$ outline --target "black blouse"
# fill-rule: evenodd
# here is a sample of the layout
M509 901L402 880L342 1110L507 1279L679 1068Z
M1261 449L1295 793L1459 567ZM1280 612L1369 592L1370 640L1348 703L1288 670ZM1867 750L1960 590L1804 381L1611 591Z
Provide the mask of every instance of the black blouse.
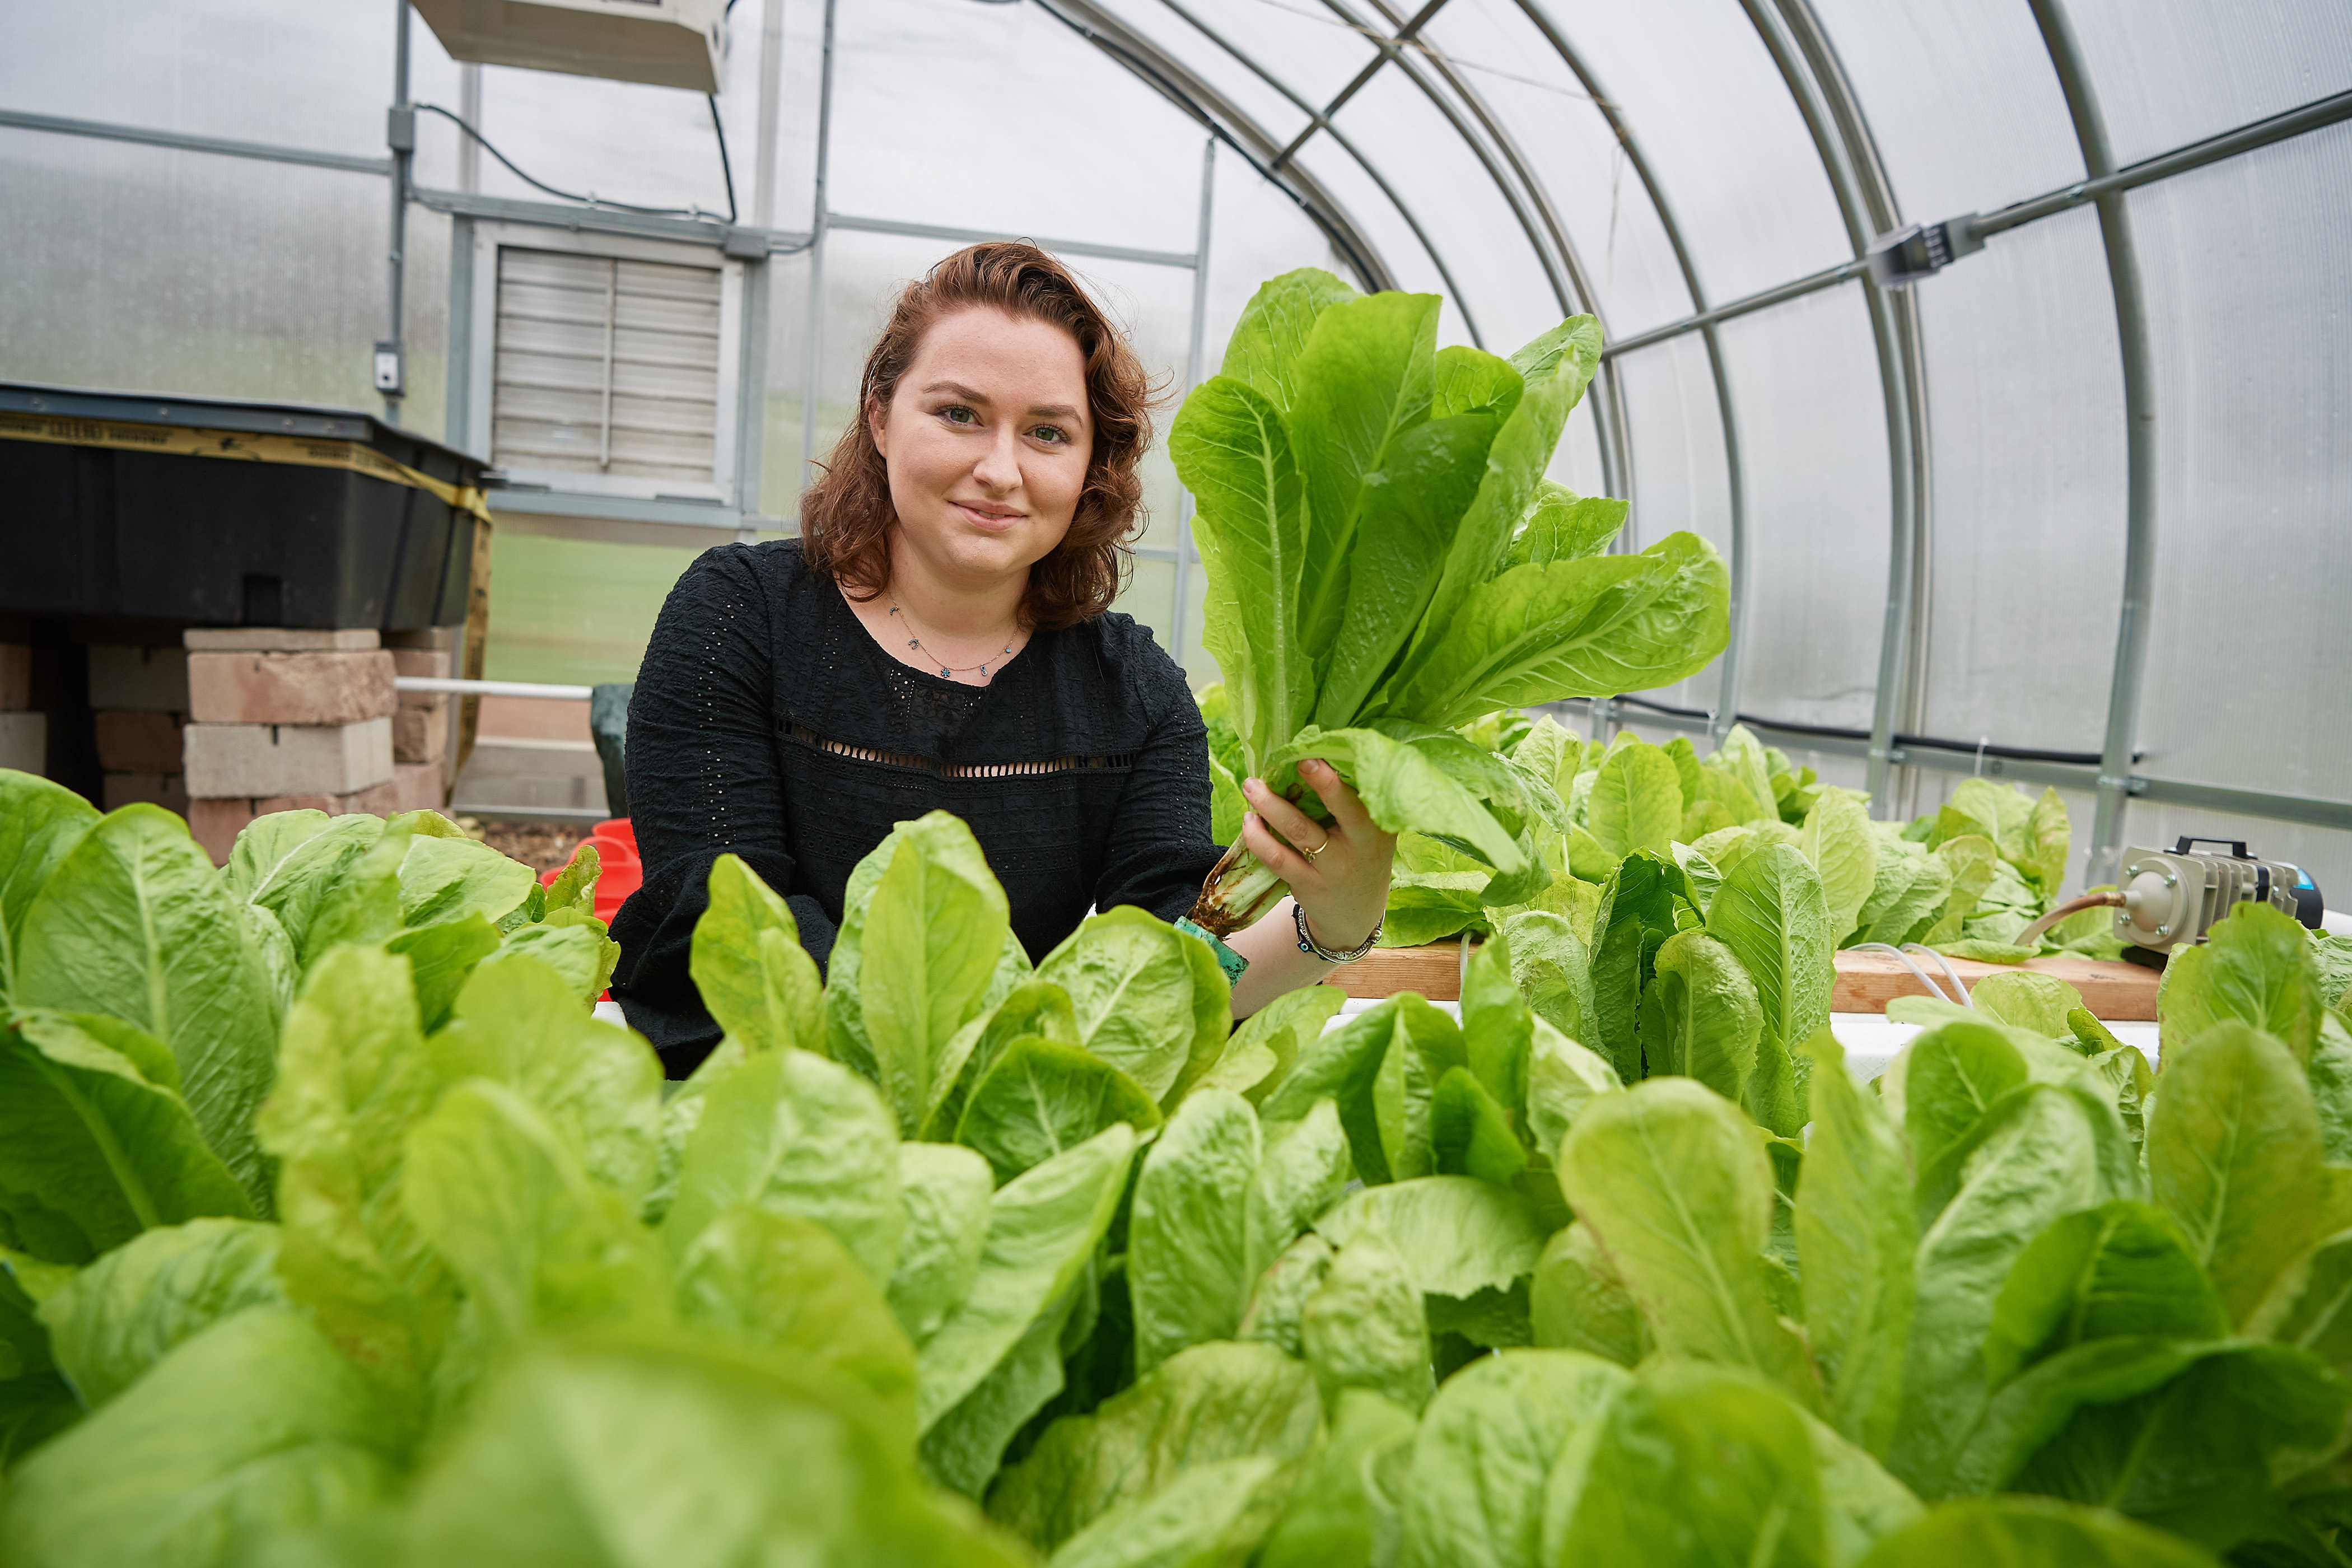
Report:
M851 869L899 822L943 808L968 823L1010 900L1012 929L1034 962L1096 909L1132 904L1170 921L1186 911L1222 850L1210 838L1210 784L1203 723L1180 668L1132 617L1113 612L1069 630L1036 633L984 689L966 686L904 666L876 644L830 580L804 568L798 540L715 547L699 557L672 589L654 631L632 699L626 746L627 791L646 880L617 913L611 935L624 949L611 993L677 1077L691 1070L720 1035L688 975L692 929L706 907L708 870L719 853L735 852L790 903L805 946L822 965L830 954Z

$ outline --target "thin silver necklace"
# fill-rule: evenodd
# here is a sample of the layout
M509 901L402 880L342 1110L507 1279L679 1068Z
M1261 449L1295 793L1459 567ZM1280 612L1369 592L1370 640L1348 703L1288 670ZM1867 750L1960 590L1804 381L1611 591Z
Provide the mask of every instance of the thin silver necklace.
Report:
M996 662L1001 666L1003 659L1008 658L1013 653L1013 643L1010 638L994 659L961 667L952 666L925 648L919 636L909 636L907 644L908 648L922 652L927 659L939 664L940 677L950 679L955 672L977 671L983 678L987 677L989 662ZM887 612L891 616L899 618L903 628L910 633L916 631L910 617L903 615L899 606L894 602Z

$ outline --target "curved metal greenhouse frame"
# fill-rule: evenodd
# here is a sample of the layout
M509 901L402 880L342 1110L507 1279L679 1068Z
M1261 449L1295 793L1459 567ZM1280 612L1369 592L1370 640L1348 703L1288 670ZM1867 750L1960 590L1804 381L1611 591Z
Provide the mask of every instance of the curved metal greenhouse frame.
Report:
M1916 737L1923 648L1916 632L1931 521L1927 468L1925 357L1915 303L1906 289L1880 286L1864 262L1872 244L1906 223L1874 146L1868 119L1811 0L1739 0L1809 132L1853 248L1853 261L1710 305L1668 189L1567 27L1542 0L1516 1L1606 121L1662 226L1693 303L1688 317L1622 340L1612 336L1608 360L1690 332L1705 342L1720 417L1728 493L1733 629L1715 710L1702 714L1648 707L1642 722L1720 732L1737 720L1817 750L1862 750L1874 795L1885 789L1895 763L1968 771L1998 755L2011 776L2097 791L2096 856L2112 857L2121 845L2124 801L2136 796L2335 827L2352 827L2352 806L2328 801L2214 788L2135 775L2138 699L2147 651L2149 584L2156 565L2158 434L2144 293L2124 193L2352 117L2352 93L2343 93L2119 169L2063 0L2028 0L2074 123L2086 178L1999 213L1964 219L1980 238L2090 202L2098 212L2118 325L2128 456L2124 589L2102 750L2075 755ZM1851 280L1862 280L1883 389L1891 493L1888 583L1872 724L1867 733L1784 722L1740 710L1742 656L1749 611L1748 532L1738 410L1717 331L1724 321ZM1296 180L1298 147L1318 132L1334 138L1381 188L1458 301L1444 249L1332 120L1377 72L1393 67L1438 108L1517 219L1520 236L1548 276L1560 309L1606 315L1549 192L1493 109L1425 33L1449 0L1430 0L1407 16L1386 0L1370 0L1377 24L1342 0L1319 0L1336 19L1370 39L1379 51L1337 97L1319 110L1285 84L1282 75L1177 0L1130 0L1125 12L1152 11L1207 39L1310 117L1307 129L1271 159L1252 158L1267 179ZM1192 74L1107 0L1034 0L1162 90ZM1603 473L1612 493L1640 497L1627 436L1628 411L1613 368L1597 382ZM1232 139L1263 151L1272 140L1202 83L1177 95L1181 106ZM1327 194L1301 192L1353 256L1370 243ZM1369 287L1391 270L1374 251L1356 268Z
M1600 318L1608 344L1577 449L1596 465L1602 489L1629 499L1636 529L1716 528L1732 578L1732 640L1704 695L1627 694L1586 705L1596 733L1631 724L1717 736L1742 721L1795 750L1838 761L1891 814L1917 805L1928 773L1991 773L2095 799L2091 879L2114 863L2132 801L2168 810L2352 832L2352 742L2306 743L2294 766L2217 765L2210 745L2171 770L2235 784L2284 778L2304 793L2228 786L2140 768L2144 731L2161 757L2182 756L2183 715L2210 693L2183 680L2177 634L2183 609L2179 580L2161 579L2169 552L2211 561L2215 527L2192 514L2202 493L2179 471L2229 434L2227 419L2197 404L2183 420L2173 375L2181 338L2165 302L2179 293L2185 206L2166 194L2231 181L2233 193L2283 179L2270 147L2304 137L2297 167L2322 207L2312 233L2294 236L2316 255L2352 251L2351 140L2318 134L2352 118L2352 89L2294 101L2314 85L2352 88L2352 19L2318 0L2277 0L2260 15L2193 0L2140 10L2116 0L2009 0L1992 7L1916 0L1879 9L1860 0L1676 0L1636 14L1590 9L1571 0L996 0L997 15L1083 60L1089 50L1173 106L1204 131L1197 236L1191 248L1042 238L1044 244L1114 266L1190 271L1189 385L1208 373L1209 255L1217 163L1244 165L1312 225L1332 262L1369 290L1433 285L1453 310L1446 331L1487 349L1507 350L1528 321L1587 311ZM744 406L792 377L767 377L771 345L797 360L801 455L817 451L829 237L864 235L946 244L991 237L917 209L877 217L836 211L828 170L871 125L835 107L836 20L887 78L887 50L925 40L877 35L877 13L838 0L772 0L741 7L735 27L757 50L759 139L749 210L733 210L735 168L726 168L728 209L634 207L541 185L467 123L479 118L479 67L465 112L411 100L408 0L399 0L390 156L208 134L202 127L248 123L194 113L185 130L78 118L0 100L0 128L387 178L391 188L390 342L403 343L412 205L446 216L452 236L449 319L479 320L477 301L496 286L474 276L468 237L478 227L605 237L716 249L742 271L733 389ZM2078 447L2114 439L2121 494L2111 560L2100 561L2107 519L2095 495L2087 512L2063 476L1954 488L1939 470L1937 414L1954 430L2000 383L1976 360L1975 381L1948 372L1942 299L2010 301L1990 284L1974 296L1913 287L1993 237L2088 207L2076 225L2055 224L2074 265L2090 263L2090 216L2110 309L2121 428L2074 432ZM1801 300L1857 298L1867 319L1867 362L1856 324L1847 379L1882 426L1886 477L1884 605L1872 614L1876 657L1862 669L1869 633L1858 627L1827 654L1779 625L1804 609L1776 575L1774 483L1791 470L1786 411L1746 384L1738 323ZM2073 534L2064 560L2101 580L2040 589L2026 611L1983 631L1986 567L1964 550L2004 503L2041 506L2044 530ZM740 531L775 524L759 512L764 426L743 418L733 432L725 505L688 506L675 498L509 495L514 510L623 524L693 523ZM1743 131L1739 103L1706 100L1731 77L1773 125L1773 167L1802 174L1766 195L1828 196L1795 216L1738 208L1715 168L1692 148L1711 137L1719 150ZM1964 116L1939 124L1927 87L1901 69L1941 73L1951 56L1950 90L1989 99L1973 125L2041 106L2028 132L2055 145L2070 132L2072 148L2059 164L2011 153L1996 177L1983 160L1944 155ZM809 222L778 221L780 62L789 9L814 109ZM485 194L470 173L441 189L415 174L416 108L461 127L525 184L556 199ZM1978 657L1986 639L2012 641L2054 606L2074 610L2073 687L1997 690L2000 673L2034 667ZM2195 27L2216 39L2268 29L2233 78L2194 109L2173 111L2164 95L2182 96L2173 60ZM1893 170L1933 186L1946 162L1963 165L1953 190L1981 190L1990 177L2033 190L2060 167L2082 173L1994 211L1906 211ZM487 430L486 353L452 330L445 427L453 440ZM2317 539L2343 482L2329 476L2346 444L2302 458L2291 522ZM801 257L807 279L805 324L795 346L770 321L772 279L783 270L764 264ZM1173 572L1174 639L1183 654L1186 596L1196 556L1181 534L1138 553ZM1876 570L1875 500L1859 548L1833 510L1807 540ZM2011 735L1938 736L1955 724L1937 678L1962 688L1968 729L2019 725ZM1009 29L977 29L964 6L921 13L964 40ZM1828 492L1831 479L1862 472L1845 453L1839 473L1794 492L1799 514ZM2347 418L2320 365L2315 419ZM2044 376L2076 375L2081 353L2045 347ZM2248 638L2296 635L2237 605ZM2095 312L2054 282L2044 292L2079 322ZM2094 673L2087 668L2098 646L2096 749L2052 749L2088 742ZM1732 289L1708 271L1729 256L1755 273ZM1606 160L1606 242L1596 239L1598 161ZM2150 125L2227 128L2168 144ZM2061 240L2012 259L2053 269ZM726 131L714 98L699 135L715 131L724 155ZM103 62L105 44L60 30L41 37L92 47ZM2325 731L2344 694L2332 692L2310 726ZM1876 578L1852 577L1836 592L1851 605ZM320 60L349 45L322 32L311 42ZM2291 103L2284 111L2230 123L2260 104ZM2263 710L2273 732L2293 692ZM1802 674L1776 675L1775 658L1803 662ZM1875 412L1867 404L1865 363L1875 367ZM1937 583L1938 562L1973 585ZM2131 192L2157 205L2136 224ZM2115 637L2102 647L2106 607L2116 605ZM1726 214L1756 232L1726 238ZM2224 176L2181 177L2244 159ZM1775 242L1810 271L1770 258ZM1694 129L1683 123L1696 106L1713 116ZM1633 279L1620 279L1622 231ZM1633 105L1612 95L1633 78ZM1770 711L1774 704L1813 705L1811 712Z

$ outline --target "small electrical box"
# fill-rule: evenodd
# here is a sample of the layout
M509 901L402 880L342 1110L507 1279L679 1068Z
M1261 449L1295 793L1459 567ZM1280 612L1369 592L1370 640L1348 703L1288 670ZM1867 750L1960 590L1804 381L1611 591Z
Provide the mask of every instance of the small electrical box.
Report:
M723 0L412 0L451 58L462 61L541 69L715 93L719 89L725 41Z
M373 387L378 393L386 396L398 397L404 395L404 353L399 343L380 341L374 344L372 360Z
M1881 288L1904 288L1936 273L1954 260L1983 248L1984 240L1974 233L1974 214L1933 224L1909 226L1879 237L1868 248L1865 258L1868 273Z
M2171 852L2135 847L2126 850L2121 874L2124 902L2116 910L2116 935L2129 947L2158 952L2203 941L2212 927L2244 902L2266 903L2292 916L2308 929L2320 929L2325 902L2312 878L2298 866L2251 857L2243 841L2210 840L2182 837ZM2197 849L2200 844L2228 844L2228 852Z

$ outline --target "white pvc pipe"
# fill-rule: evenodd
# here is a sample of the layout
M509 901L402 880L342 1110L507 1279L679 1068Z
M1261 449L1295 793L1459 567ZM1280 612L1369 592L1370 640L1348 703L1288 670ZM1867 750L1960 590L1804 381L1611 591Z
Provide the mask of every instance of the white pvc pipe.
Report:
M586 685L567 685L418 677L396 677L394 682L396 690L406 691L585 701L593 698L593 688Z

